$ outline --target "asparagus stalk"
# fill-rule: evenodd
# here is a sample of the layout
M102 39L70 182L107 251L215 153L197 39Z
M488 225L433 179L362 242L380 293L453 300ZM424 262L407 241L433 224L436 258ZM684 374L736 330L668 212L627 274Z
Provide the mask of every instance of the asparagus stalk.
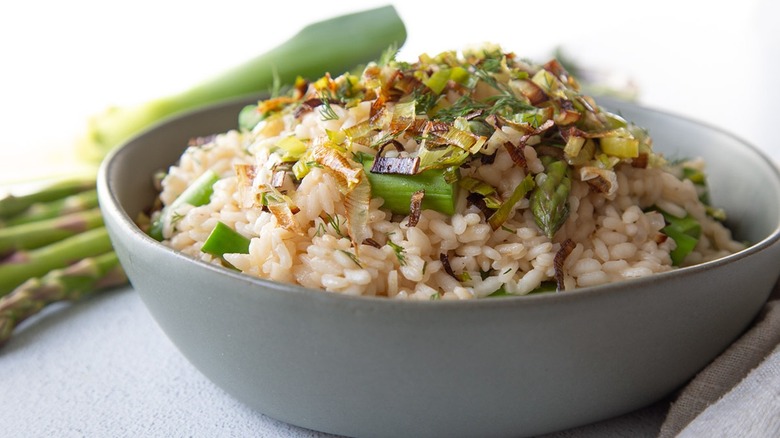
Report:
M9 294L0 299L0 347L4 345L11 336L15 328L24 320L37 313L49 304L60 301L75 301L90 293L121 285L128 281L114 252L109 252L102 255L86 258L77 263L62 269L53 270L42 277L29 279L15 289Z
M92 119L85 137L77 146L77 150L87 159L98 161L111 149L152 124L167 116L202 105L229 98L243 96L270 90L274 83L292 84L299 75L305 78L318 78L326 72L343 72L376 58L390 45L395 44L400 47L406 39L406 31L403 23L392 5L341 16L309 25L278 47L184 92L160 98L136 107L112 108Z
M448 183L444 176L444 169L429 169L413 175L380 174L370 172L374 161L366 158L363 162L363 167L371 188L372 197L381 197L384 201L383 207L397 214L408 214L412 195L423 188L425 192L421 207L425 209L432 209L450 215L454 214L457 197L457 183Z
M54 201L78 193L90 190L95 188L95 179L74 179L72 180L67 180L52 184L32 193L26 195L16 196L12 194L0 199L0 220L6 220L24 212L33 205L37 203Z
M111 242L105 227L99 227L33 250L25 251L19 251L6 258L0 266L0 296L4 296L28 279L42 276L52 270L64 268L82 259L99 255L112 250Z
M16 251L34 249L66 238L103 225L103 219L100 211L97 207L87 211L73 213L61 217L28 223L0 229L0 257Z
M221 257L225 254L232 253L248 254L249 250L250 240L222 222L217 222L217 224L203 245L201 251L212 255L216 257Z
M95 188L60 199L48 202L40 202L32 204L24 211L1 223L0 226L4 226L9 227L57 217L98 207L97 192Z
M545 174L532 193L530 203L535 222L548 238L552 239L554 235L567 219L569 213L568 196L571 189L571 179L569 165L564 161L557 160L546 163Z
M176 198L171 204L164 208L158 218L152 224L148 234L158 241L162 241L164 237L164 228L171 225L176 214L177 209L183 205L188 204L194 206L199 206L208 203L213 192L213 186L220 177L217 173L210 169L201 175Z

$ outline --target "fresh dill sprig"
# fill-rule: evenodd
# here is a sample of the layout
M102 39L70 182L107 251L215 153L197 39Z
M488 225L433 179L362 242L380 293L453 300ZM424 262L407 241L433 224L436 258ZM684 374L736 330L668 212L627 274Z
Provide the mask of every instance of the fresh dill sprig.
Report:
M430 110L434 108L439 101L441 96L428 91L426 87L418 87L413 90L412 97L415 102L415 111L417 115L423 115L428 114Z
M362 269L363 267L359 261L359 260L355 254L345 250L340 250L337 250L343 253L349 257L358 267Z
M328 232L324 223L325 222L319 222L317 226L317 228L315 234L316 237L321 237Z
M330 98L327 96L321 98L322 104L320 110L321 120L326 121L332 120L336 120L340 117L338 115L332 107Z
M489 57L484 60L481 64L481 68L486 72L495 73L500 71L502 58L498 57L499 58L493 57Z
M480 102L467 95L463 95L451 106L447 108L444 108L436 112L435 116L436 118L445 122L451 122L460 117L464 117L476 111L489 109L491 107L486 103Z
M405 248L395 243L388 239L387 245L391 247L394 251L397 258L401 266L406 266L406 259Z
M341 224L339 216L337 215L332 216L328 213L324 213L329 226L341 237L345 237L341 229Z

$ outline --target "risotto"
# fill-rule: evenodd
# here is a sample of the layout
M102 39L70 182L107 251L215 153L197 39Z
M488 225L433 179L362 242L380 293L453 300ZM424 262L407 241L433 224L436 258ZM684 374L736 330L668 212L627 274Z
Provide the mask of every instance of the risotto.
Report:
M178 162L161 178L160 207L152 215L149 233L177 251L254 276L336 293L408 299L470 299L576 289L642 277L718 258L744 248L723 224L724 213L709 203L703 164L699 160L671 161L653 151L649 133L599 106L555 59L540 66L496 47L485 47L404 62L389 58L369 64L362 72L308 81L301 79L287 92L249 106L238 115L239 129L192 140Z

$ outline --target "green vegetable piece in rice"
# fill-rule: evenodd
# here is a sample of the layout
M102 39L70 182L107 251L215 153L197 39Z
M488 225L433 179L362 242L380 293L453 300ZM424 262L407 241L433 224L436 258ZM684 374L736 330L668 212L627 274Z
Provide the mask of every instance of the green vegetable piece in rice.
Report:
M531 207L536 223L548 238L552 239L568 217L569 212L568 197L571 190L571 183L570 168L564 161L556 160L548 163L545 167L545 172L538 177L538 183L531 196Z
M499 208L488 218L488 222L493 230L498 229L509 217L515 205L528 194L534 187L534 181L531 175L527 175L517 186L513 191L509 198L499 206Z
M670 253L673 266L681 266L688 255L694 250L698 243L702 232L701 224L689 214L684 217L677 217L661 210L665 220L668 225L662 229L662 232L675 241L676 247Z
M175 221L176 210L183 205L188 204L194 206L199 206L208 203L213 191L213 186L219 179L219 175L215 172L211 170L207 170L188 187L168 206L161 212L159 216L151 225L149 231L149 235L158 241L162 241L164 237L163 232L164 227L168 226Z
M202 246L201 251L217 257L221 257L225 254L236 253L245 254L249 253L249 248L250 240L220 221L214 228Z
M422 208L435 210L448 215L454 214L457 197L457 183L450 183L445 180L444 171L440 169L431 169L412 175L403 175L374 173L370 171L373 163L372 159L365 159L362 164L371 187L371 195L375 198L382 198L384 202L383 207L397 214L405 214L409 213L411 199L413 194L424 188L425 194L422 203Z
M702 162L694 161L672 164L653 150L649 132L600 107L594 99L581 93L579 84L556 59L539 66L492 45L478 49L419 56L412 62L397 61L393 51L356 72L297 80L292 88L245 108L239 115L239 129L193 154L186 154L167 189L180 191L181 180L194 181L203 168L235 169L236 179L228 174L208 207L195 209L166 207L161 216L168 244L194 255L213 254L215 263L232 260L244 270L261 277L339 293L419 299L463 299L522 295L594 286L626 278L649 275L740 247L737 243L712 238L723 226L709 200ZM248 250L249 240L220 223L208 237L214 218L243 220L257 234L251 257L237 255ZM677 218L642 210L656 204L686 216L680 206L711 215ZM607 264L622 267L620 277L608 270ZM645 249L659 255L648 264ZM187 232L201 240L175 238ZM713 244L697 249L702 238Z

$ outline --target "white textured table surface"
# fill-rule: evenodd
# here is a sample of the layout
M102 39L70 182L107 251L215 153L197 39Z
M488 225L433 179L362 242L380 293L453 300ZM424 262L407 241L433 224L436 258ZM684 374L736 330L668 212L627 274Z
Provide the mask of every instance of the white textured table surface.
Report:
M73 305L57 305L25 323L0 353L0 404L2 437L121 437L331 437L329 435L285 424L253 411L233 399L198 372L178 351L158 327L133 289L128 287L112 291ZM552 435L552 437L655 437L669 405L666 400L645 409L614 419Z

